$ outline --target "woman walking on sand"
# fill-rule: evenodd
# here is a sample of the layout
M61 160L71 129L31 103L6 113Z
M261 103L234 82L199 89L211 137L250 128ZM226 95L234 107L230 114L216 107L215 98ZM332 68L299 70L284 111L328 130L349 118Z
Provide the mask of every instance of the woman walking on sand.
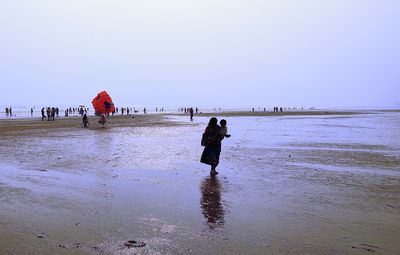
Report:
M203 152L201 158L200 162L211 166L210 174L213 175L219 174L218 173L215 168L218 166L221 149L220 143L221 143L220 131L221 127L216 123L218 123L217 119L214 117L210 119L208 126L203 134L201 145L205 147Z

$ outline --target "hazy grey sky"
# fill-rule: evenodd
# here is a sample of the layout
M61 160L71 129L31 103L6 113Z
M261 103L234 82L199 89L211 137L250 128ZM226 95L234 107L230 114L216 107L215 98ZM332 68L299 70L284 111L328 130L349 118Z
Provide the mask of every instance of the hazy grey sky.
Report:
M191 105L233 107L270 106L274 105L332 107L337 106L400 106L400 0L305 0L218 1L162 0L125 1L113 0L50 0L46 1L0 0L0 105L16 104L23 105L60 104L64 105L89 104L99 90L107 90L117 105L154 105L170 107Z

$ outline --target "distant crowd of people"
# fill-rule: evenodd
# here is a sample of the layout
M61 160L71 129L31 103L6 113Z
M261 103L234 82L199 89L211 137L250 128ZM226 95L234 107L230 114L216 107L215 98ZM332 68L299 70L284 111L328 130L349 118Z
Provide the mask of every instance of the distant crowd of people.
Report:
M131 107L115 107L115 110L110 114L113 115L118 114L120 111L121 115L129 115L133 113L139 113L139 110L134 107L133 108ZM156 107L155 110L155 112L164 112L164 107L158 108L160 107ZM146 107L143 108L143 113L146 114L147 114L148 111Z
M195 110L193 107L181 107L183 108L178 108L178 111L181 112L187 113L194 112L197 114L199 113L199 110L196 106Z
M140 109L145 115L149 112L147 107L142 108L128 107L115 107L115 110L106 116L112 115L113 116L117 114L124 115L131 115L134 113L139 113ZM50 120L54 121L55 117L59 117L60 109L57 107L42 107L41 112L42 120L47 119L49 122ZM89 108L82 106L78 107L69 107L64 110L64 116L67 117L72 115L76 116L77 115L83 116L84 114L88 114ZM193 120L194 114L203 114L198 107L179 107L178 111L182 113L190 115L190 120ZM300 110L304 110L303 106L302 108L293 107L281 107L275 106L273 108L273 112L295 111ZM14 117L15 115L11 106L5 108L6 116ZM270 109L258 107L257 110L254 106L251 110L252 112L261 111L265 112L270 111ZM159 113L164 112L164 107L156 107L152 109ZM34 108L30 109L31 116L34 116ZM221 111L220 107L212 109L215 111ZM309 110L315 110L315 107L310 107Z
M304 110L304 107L299 108L295 107L279 107L275 106L274 108L273 106L273 112L277 112L292 111ZM267 110L268 109L264 107L263 109L260 107L258 107L258 111L262 111L266 112ZM309 110L315 110L315 108L314 107L310 107ZM257 111L256 110L253 106L252 111L253 112Z
M81 106L76 108L71 107L66 109L64 112L64 116L67 117L72 114L76 114L77 113L81 116L82 116L88 112L89 110L90 109L83 106Z

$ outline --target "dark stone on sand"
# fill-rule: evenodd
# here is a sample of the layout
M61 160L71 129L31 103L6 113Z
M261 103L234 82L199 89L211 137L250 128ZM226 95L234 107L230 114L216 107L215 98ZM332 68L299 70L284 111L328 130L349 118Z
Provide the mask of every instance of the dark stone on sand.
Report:
M36 237L41 239L45 237L41 235L40 235L39 235Z
M377 249L381 249L380 247L373 245L362 243L356 246L352 246L353 249L359 249L369 252L376 252Z
M139 241L131 240L129 240L125 242L124 245L125 247L132 248L132 247L136 248L145 247L146 245L146 243Z

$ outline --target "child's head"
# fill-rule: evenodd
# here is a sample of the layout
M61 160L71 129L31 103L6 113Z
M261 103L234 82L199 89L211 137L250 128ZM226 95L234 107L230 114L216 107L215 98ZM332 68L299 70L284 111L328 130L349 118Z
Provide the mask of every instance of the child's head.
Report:
M228 122L224 119L220 120L220 125L221 127L225 127L227 123Z

